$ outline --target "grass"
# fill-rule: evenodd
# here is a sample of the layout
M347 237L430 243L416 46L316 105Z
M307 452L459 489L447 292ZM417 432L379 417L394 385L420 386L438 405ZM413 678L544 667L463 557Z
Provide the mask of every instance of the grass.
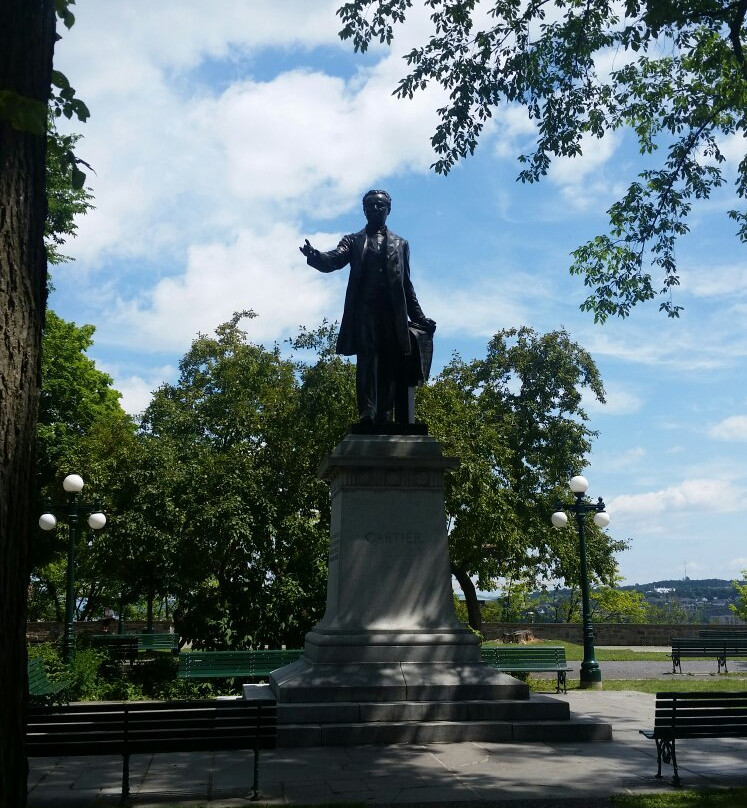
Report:
M667 661L671 663L671 654L664 652L636 651L622 648L613 650L596 648L595 653L597 661ZM566 660L571 661L581 661L583 657L583 645L560 640L541 640L531 645L563 646L566 651ZM489 646L501 645L497 640L484 643Z
M603 690L612 691L634 691L648 693L686 691L721 692L740 691L747 691L747 678L729 675L714 676L706 678L678 677L674 679L603 679ZM528 681L532 692L549 693L555 693L555 676L550 678L529 677ZM579 683L577 678L572 678L570 674L566 685L569 691L579 690Z
M736 808L747 805L747 788L730 788L726 789L711 789L703 791L679 791L672 793L665 793L630 795L616 795L611 798L610 803L617 808Z

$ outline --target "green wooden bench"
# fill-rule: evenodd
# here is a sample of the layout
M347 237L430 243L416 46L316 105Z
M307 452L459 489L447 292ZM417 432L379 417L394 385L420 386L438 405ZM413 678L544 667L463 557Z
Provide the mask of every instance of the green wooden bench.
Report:
M132 635L137 637L139 651L169 652L175 654L179 653L179 635L167 633L139 633L141 634Z
M724 672L728 674L727 663L727 658L734 658L747 657L747 638L728 639L713 637L683 637L671 639L672 650L671 655L673 667L673 673L682 673L681 661L683 657L704 658L716 658L718 666L718 673Z
M29 695L31 704L52 704L56 702L67 702L67 694L71 683L67 680L53 681L49 679L42 658L30 658L27 663Z
M183 679L242 678L259 678L268 676L270 672L295 661L304 653L301 649L271 649L265 650L216 651L196 651L180 653L177 677Z
M124 803L129 794L129 761L132 754L191 751L254 750L254 772L252 800L259 798L259 750L276 747L277 731L276 702L271 699L252 700L230 699L228 700L152 702L78 703L64 707L30 707L28 716L26 736L26 753L30 756L45 757L99 755L122 755L123 761L121 798Z
M117 634L90 634L90 640L93 647L106 653L110 659L118 661L125 661L131 663L138 658L139 646L138 637L133 635Z
M656 741L658 770L656 777L661 777L661 767L662 761L673 766L675 784L679 782L678 768L676 754L676 740L694 738L722 738L747 737L747 692L661 692L656 694L654 728L650 730L639 730L642 735Z
M481 657L483 662L499 670L509 673L553 672L557 674L556 692L567 692L566 674L573 670L567 666L564 646L520 646L508 645L506 646L481 646Z

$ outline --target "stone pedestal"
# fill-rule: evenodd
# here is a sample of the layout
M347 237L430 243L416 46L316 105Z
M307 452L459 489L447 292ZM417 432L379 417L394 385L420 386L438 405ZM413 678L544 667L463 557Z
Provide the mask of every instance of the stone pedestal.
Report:
M320 476L331 484L332 510L327 603L324 618L306 635L303 656L296 662L272 672L268 685L244 685L244 698L268 698L270 687L278 702L278 744L283 747L471 741L515 742L604 740L611 738L611 727L594 720L572 720L567 702L540 696L530 697L527 685L482 663L477 638L454 614L443 496L444 474L458 462L443 456L439 443L425 435L347 435L321 467Z
M332 507L327 604L324 617L306 636L303 656L298 662L275 671L269 680L279 702L392 701L516 698L528 698L528 686L481 664L478 639L454 614L443 496L444 474L458 462L443 456L439 442L424 435L347 435L320 469L320 476L331 484Z

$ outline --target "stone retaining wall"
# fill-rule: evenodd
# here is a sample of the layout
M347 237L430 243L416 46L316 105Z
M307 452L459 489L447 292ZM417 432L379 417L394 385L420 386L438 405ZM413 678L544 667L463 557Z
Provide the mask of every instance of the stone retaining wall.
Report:
M662 646L669 645L672 637L697 636L700 629L729 628L725 625L703 624L629 624L595 623L593 627L595 643L599 645L623 645L640 646L653 645ZM486 639L499 639L505 633L529 629L537 639L562 640L578 643L583 643L582 624L566 623L507 623L483 623L483 633ZM745 628L744 624L734 628Z
M27 623L26 640L31 643L53 642L63 637L64 631L64 624L56 621L36 621ZM99 633L103 631L103 621L97 621L75 622L74 627L76 634L89 633ZM134 620L125 622L125 633L135 633L145 630L147 623L143 621ZM161 620L153 620L153 630L157 633L169 633L173 628L171 621ZM115 618L110 633L117 633L117 622Z
M669 645L672 637L697 636L700 629L728 628L728 626L709 624L625 624L599 623L594 625L595 643L601 645ZM483 634L486 639L498 639L505 633L529 629L537 639L562 640L578 643L583 641L581 624L565 623L505 623L483 623ZM52 621L39 621L27 623L27 640L32 643L54 641L61 638L64 632L64 624ZM102 621L75 622L75 633L89 632L98 633L102 631ZM169 621L159 620L153 622L153 628L158 634L173 631L173 624ZM128 621L125 625L125 632L130 633L142 631L146 626L146 621ZM734 628L746 628L744 623Z

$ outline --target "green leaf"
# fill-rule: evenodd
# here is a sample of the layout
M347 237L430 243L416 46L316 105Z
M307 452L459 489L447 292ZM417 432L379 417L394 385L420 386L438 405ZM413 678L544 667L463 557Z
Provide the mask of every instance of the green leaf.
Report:
M70 11L69 6L75 4L75 0L55 0L55 10L57 15L63 22L66 28L70 29L73 25L75 21L75 18L72 12Z
M72 185L75 190L83 190L86 178L86 174L82 171L75 165L72 169Z
M53 68L51 80L52 85L61 89L65 89L70 87L69 82L65 75L59 71Z

